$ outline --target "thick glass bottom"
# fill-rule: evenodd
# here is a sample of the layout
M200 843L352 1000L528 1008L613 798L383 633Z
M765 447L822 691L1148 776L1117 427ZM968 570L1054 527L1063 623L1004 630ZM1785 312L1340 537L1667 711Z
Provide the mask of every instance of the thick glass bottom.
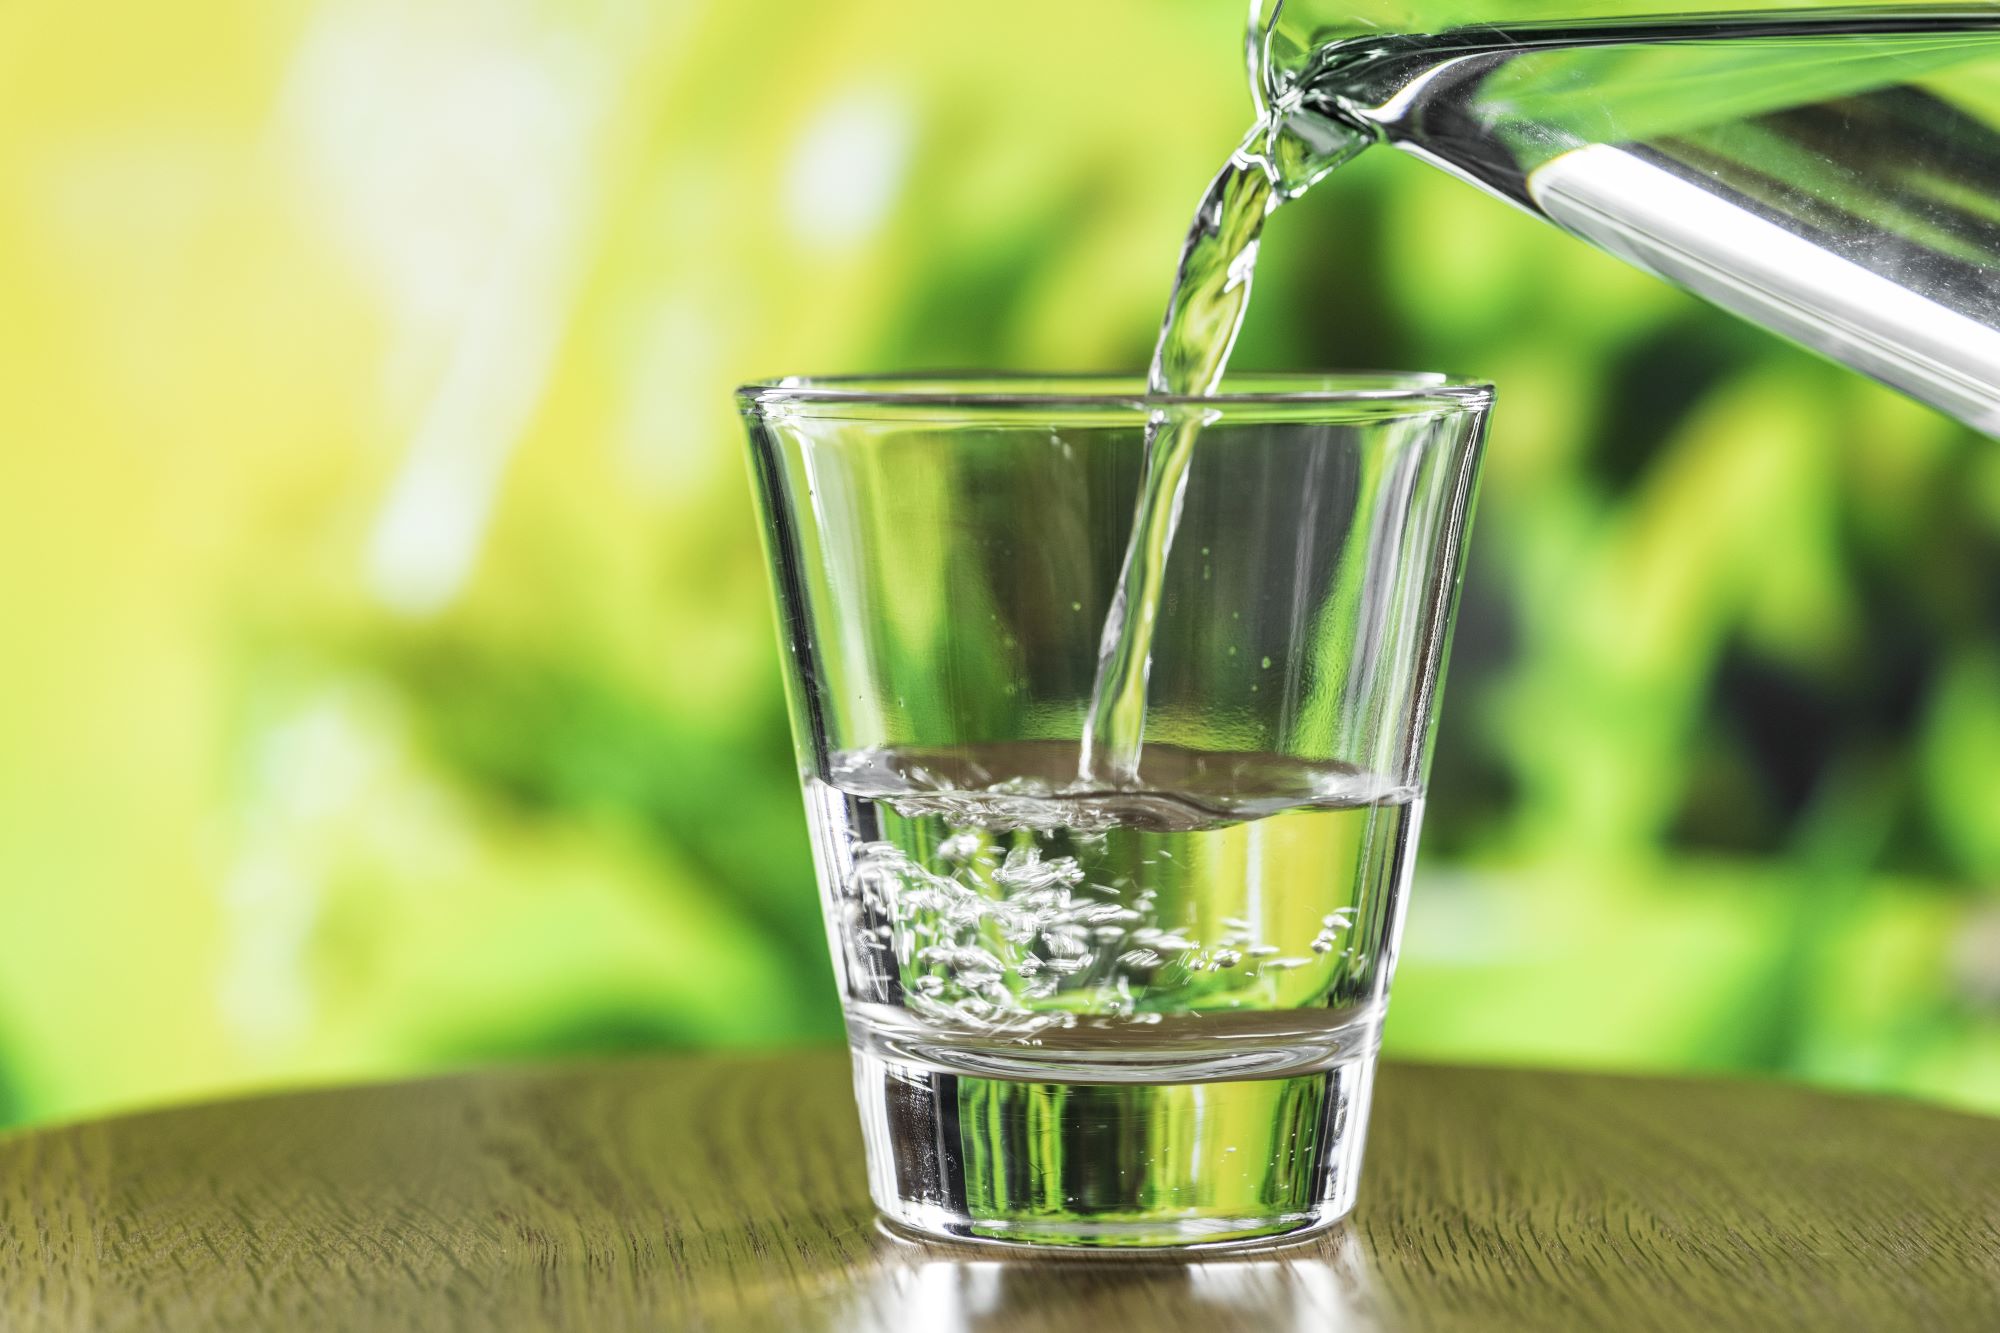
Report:
M1262 1079L1168 1083L1036 1082L979 1076L855 1049L854 1066L874 1201L893 1227L939 1238L1072 1248L1132 1249L1265 1243L1332 1224L1353 1207L1363 1152L1374 1057L1372 1051L1311 1072Z

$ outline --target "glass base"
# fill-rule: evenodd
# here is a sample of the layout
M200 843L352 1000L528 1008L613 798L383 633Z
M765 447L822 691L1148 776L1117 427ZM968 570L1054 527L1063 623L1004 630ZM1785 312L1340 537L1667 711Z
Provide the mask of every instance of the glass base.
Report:
M1161 1084L1038 1082L982 1077L855 1049L854 1066L873 1200L894 1228L930 1237L1069 1248L1124 1249L1262 1244L1332 1225L1353 1207L1363 1151L1375 1058L1372 1052L1307 1073L1252 1080Z

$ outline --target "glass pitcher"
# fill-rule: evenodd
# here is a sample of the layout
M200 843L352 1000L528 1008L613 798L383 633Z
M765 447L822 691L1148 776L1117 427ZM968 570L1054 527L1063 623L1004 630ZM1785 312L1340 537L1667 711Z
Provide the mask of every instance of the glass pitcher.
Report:
M1525 4L1515 0L1252 0L1249 46L1252 86L1267 125L1266 164L1290 194L1376 141L1408 152L1760 325L1903 390L1990 435L2000 436L2000 5L1883 4L1865 7L1710 4L1699 14L1643 15L1644 3Z

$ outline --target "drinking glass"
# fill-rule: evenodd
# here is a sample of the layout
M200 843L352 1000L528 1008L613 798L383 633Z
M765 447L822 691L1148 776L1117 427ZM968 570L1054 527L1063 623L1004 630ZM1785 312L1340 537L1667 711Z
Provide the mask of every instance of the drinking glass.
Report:
M1424 780L1491 388L1421 374L1236 378L1217 397L1148 397L1139 383L1093 377L786 379L740 390L784 645L787 693L826 923L847 1021L872 1194L891 1224L921 1234L1044 1245L1126 1247L1241 1244L1331 1224L1352 1207L1364 1143L1370 1087L1423 804ZM1137 775L1106 781L1083 758L1101 656L1134 615L1150 628ZM1143 586L1123 577L1152 440L1191 420L1200 425L1156 578Z

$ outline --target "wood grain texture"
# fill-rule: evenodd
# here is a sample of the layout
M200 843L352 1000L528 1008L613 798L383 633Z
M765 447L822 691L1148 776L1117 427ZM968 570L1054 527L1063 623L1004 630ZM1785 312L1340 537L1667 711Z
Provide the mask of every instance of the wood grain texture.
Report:
M0 1139L0 1326L10 1330L241 1329L491 1330L593 1329L1232 1330L1372 1328L1426 1330L2000 1329L2000 1123L1892 1101L1830 1096L1787 1087L1389 1065L1380 1078L1364 1200L1352 1223L1310 1243L1234 1258L1019 1259L984 1248L915 1245L882 1235L869 1212L843 1052L775 1057L654 1060L280 1096L142 1115Z

